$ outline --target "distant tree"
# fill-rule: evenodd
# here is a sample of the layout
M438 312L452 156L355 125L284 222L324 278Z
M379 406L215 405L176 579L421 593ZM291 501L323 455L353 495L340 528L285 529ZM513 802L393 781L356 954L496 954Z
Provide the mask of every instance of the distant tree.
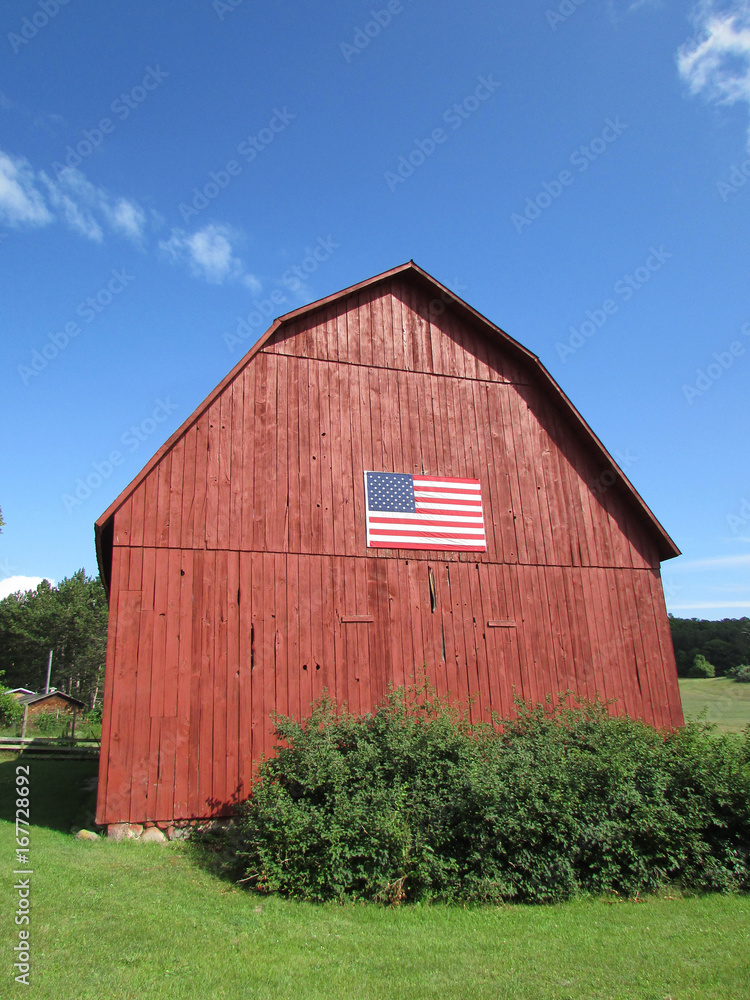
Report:
M2 528L5 524L2 513L2 508L0 508L0 533L2 533Z
M713 678L715 675L715 669L713 665L707 661L703 654L698 654L695 658L694 662L688 672L688 677L693 678Z
M687 676L697 654L701 654L714 665L718 676L726 675L734 666L750 662L750 619L746 617L739 619L725 619L718 621L691 619L681 619L670 615L670 626L679 676Z
M45 579L34 591L12 594L0 603L0 669L4 670L9 685L41 690L45 683L49 650L53 649L52 684L93 707L100 696L106 649L107 621L108 617L106 595L100 580L86 577L84 570L80 570L53 588Z
M6 727L14 724L19 721L23 714L23 710L15 697L9 693L6 688L0 685L0 726Z

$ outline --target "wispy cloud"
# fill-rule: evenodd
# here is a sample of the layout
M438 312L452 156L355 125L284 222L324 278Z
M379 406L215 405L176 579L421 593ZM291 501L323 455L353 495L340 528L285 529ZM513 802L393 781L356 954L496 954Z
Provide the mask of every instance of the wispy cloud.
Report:
M134 200L111 195L101 187L94 186L79 170L71 168L62 169L54 180L43 171L35 171L27 159L0 151L0 221L12 228L22 228L47 226L56 222L64 224L87 239L102 243L105 229L140 244L145 234L146 216L144 211Z
M88 180L82 172L74 168L63 168L54 181L42 171L39 176L47 189L49 201L66 223L82 235L98 242L102 241L104 227L137 243L141 242L145 233L146 216L144 211L135 201L111 195L101 187L97 187Z
M28 161L21 157L13 157L0 150L0 221L13 228L47 225L53 221L53 215L49 210L42 195L35 185L35 174Z
M0 222L11 228L20 229L62 224L81 236L96 243L103 243L108 234L124 237L140 248L145 248L147 229L159 229L165 222L155 211L148 214L136 200L113 194L91 182L80 169L69 167L61 168L52 176L43 170L36 170L25 157L15 156L0 150ZM159 250L170 260L186 266L192 275L217 286L231 281L242 284L255 296L263 290L260 280L247 270L238 252L245 240L244 233L226 224L211 223L191 233L179 228L172 229L170 237L158 243ZM0 107L8 100L0 93Z
M677 563L669 566L670 571L674 572L678 570L694 570L720 568L729 568L737 566L750 566L750 553L737 555L713 557L708 558Z
M750 608L750 601L725 601L721 602L703 602L674 604L670 604L670 610L693 610L706 609L729 608Z
M721 10L712 2L701 3L696 12L697 39L686 42L677 52L677 64L680 75L687 83L691 94L703 96L708 101L721 105L744 103L750 108L750 0L740 0L729 8ZM750 130L748 136L748 148L750 148Z
M228 281L240 281L256 295L261 289L260 283L256 277L245 270L243 262L236 254L236 244L242 241L242 235L231 227L211 223L191 234L179 229L173 229L170 239L160 242L159 247L173 263L186 263L191 273L213 284L222 284Z

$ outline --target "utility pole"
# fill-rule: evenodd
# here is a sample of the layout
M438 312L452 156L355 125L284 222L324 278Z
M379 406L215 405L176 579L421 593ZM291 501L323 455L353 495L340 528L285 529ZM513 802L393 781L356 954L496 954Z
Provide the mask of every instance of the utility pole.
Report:
M53 655L53 651L51 648L49 652L47 673L45 694L49 694L52 660Z

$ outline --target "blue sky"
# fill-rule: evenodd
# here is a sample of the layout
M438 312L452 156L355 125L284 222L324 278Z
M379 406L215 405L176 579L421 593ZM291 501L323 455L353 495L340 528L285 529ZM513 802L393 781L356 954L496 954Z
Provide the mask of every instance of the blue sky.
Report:
M60 579L81 567L96 572L92 523L269 324L265 320L412 258L541 357L685 554L663 566L668 608L680 616L717 618L750 614L750 468L749 455L750 1L719 5L586 0L448 4L445 0L263 4L249 0L202 0L96 5L90 0L13 0L0 17L0 305L3 441L0 500L6 524L0 539L0 595L26 577Z

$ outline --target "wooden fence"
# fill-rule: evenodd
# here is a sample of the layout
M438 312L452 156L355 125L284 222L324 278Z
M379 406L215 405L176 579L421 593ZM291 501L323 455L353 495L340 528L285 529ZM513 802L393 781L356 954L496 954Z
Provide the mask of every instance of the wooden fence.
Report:
M60 737L44 738L38 737L32 738L0 737L0 751L21 753L25 758L66 759L98 759L100 751L100 740L88 739L75 739Z

